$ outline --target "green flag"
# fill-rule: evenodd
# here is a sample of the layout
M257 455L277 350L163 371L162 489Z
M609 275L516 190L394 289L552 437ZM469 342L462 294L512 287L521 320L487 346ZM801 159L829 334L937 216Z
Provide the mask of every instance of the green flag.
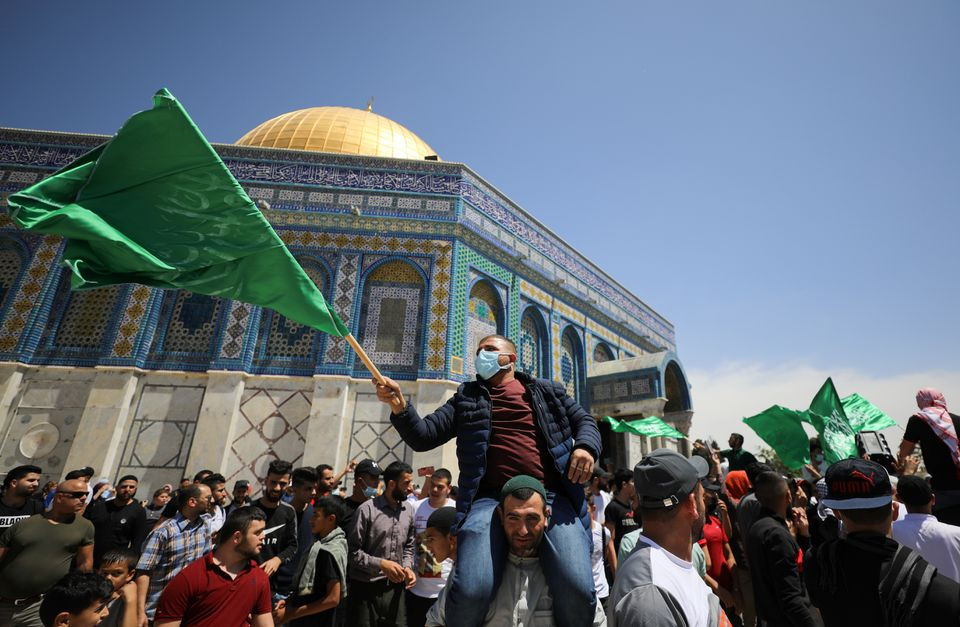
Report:
M613 431L620 433L628 433L650 437L668 437L682 439L687 438L684 434L657 417L651 417L629 421L621 421L609 416L604 416L604 419L610 424Z
M808 420L818 432L826 461L831 464L841 460L857 456L857 449L855 441L855 433L845 413L843 405L835 388L831 378L828 378L815 396L807 412Z
M896 422L877 407L858 394L854 393L842 399L841 403L852 429L856 433L863 431L877 431L891 427L896 426Z
M8 198L11 217L25 230L68 237L63 258L72 271L72 288L83 289L123 283L137 283L160 288L175 288L270 307L291 320L334 335L346 336L350 331L327 305L324 298L178 102L165 88L154 95L154 108L133 115L113 138L44 180Z
M758 414L742 420L765 442L774 450L785 465L791 468L800 468L809 462L809 439L802 425L805 420L805 412L790 409L775 405Z

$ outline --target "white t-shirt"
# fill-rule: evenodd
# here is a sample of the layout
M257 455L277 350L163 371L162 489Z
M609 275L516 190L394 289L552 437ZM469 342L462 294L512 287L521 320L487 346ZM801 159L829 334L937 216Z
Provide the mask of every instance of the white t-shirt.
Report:
M422 499L413 504L415 530L416 534L415 565L414 569L417 576L416 585L410 590L413 594L425 598L436 598L444 587L452 569L453 563L449 558L438 565L422 543L421 538L427 527L427 522L430 516L437 508L432 507L428 499ZM457 502L448 498L444 506L455 507Z
M610 539L609 531L600 523L596 521L591 521L592 544L593 546L591 556L593 578L598 599L609 597L609 588L604 569L604 562L603 558L604 546L603 538Z
M593 496L596 514L596 521L602 525L605 521L604 513L607 505L612 501L612 494L601 490Z
M651 546L651 578L654 585L667 591L678 601L691 627L707 627L709 619L709 598L711 591L699 574L692 563L681 559L664 549L642 534L638 537L637 544L644 543Z
M916 552L945 576L960 583L960 527L939 522L934 516L920 513L915 514L907 513L903 520L895 521L892 526L893 539ZM901 511L907 509L901 503Z

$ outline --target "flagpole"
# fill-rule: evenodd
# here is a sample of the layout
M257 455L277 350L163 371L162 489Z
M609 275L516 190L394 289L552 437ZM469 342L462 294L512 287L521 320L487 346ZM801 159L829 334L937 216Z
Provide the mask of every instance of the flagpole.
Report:
M382 385L386 385L385 379L378 369L352 334L346 334L345 338L364 364L372 374L375 380Z

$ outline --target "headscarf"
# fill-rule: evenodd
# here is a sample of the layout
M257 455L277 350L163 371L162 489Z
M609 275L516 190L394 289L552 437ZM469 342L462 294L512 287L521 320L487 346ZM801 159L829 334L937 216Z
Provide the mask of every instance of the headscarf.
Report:
M726 491L729 496L735 503L739 503L740 499L748 493L751 488L750 482L745 471L741 470L729 471L725 480L725 485Z
M940 391L933 388L922 388L917 392L916 399L920 411L914 415L928 424L936 435L946 444L950 451L955 465L960 469L960 446L958 446L958 438L955 426L947 409L944 396Z

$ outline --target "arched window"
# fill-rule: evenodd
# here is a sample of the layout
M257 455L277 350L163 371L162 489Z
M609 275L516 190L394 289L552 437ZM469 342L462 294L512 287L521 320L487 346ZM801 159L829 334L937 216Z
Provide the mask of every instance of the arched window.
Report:
M377 265L364 279L358 335L360 343L377 367L392 373L408 374L415 378L420 365L425 299L425 282L419 271L407 261L393 260ZM365 368L358 357L355 361L355 369Z
M517 342L518 360L518 369L536 377L548 377L548 362L546 348L548 344L547 339L546 326L540 313L533 307L528 307L521 318L520 335Z
M607 344L601 341L597 341L593 354L593 361L596 363L604 362L614 360L614 356L613 352Z
M560 360L560 379L566 389L567 394L573 398L577 399L580 391L583 375L581 342L579 336L572 327L568 327L563 333L561 341Z
M37 351L37 358L69 357L91 361L96 361L105 347L105 342L109 339L107 331L116 301L123 287L119 286L103 287L91 290L73 291L70 286L71 270L64 268L60 272L57 288L48 318Z
M265 308L262 311L253 363L255 370L282 369L283 374L311 375L315 371L323 335L311 327L297 323L271 309ZM326 297L330 284L328 271L320 263L308 258L298 258L302 268L316 286Z
M479 343L484 337L495 334L502 334L503 318L499 295L494 287L487 280L482 280L475 283L471 289L467 305L467 322L466 345L464 370L468 378L475 378L476 372L474 356Z
M225 309L222 299L183 290L164 290L156 331L147 358L147 366L153 368L166 368L194 370L203 370L214 360L216 347L222 315Z

